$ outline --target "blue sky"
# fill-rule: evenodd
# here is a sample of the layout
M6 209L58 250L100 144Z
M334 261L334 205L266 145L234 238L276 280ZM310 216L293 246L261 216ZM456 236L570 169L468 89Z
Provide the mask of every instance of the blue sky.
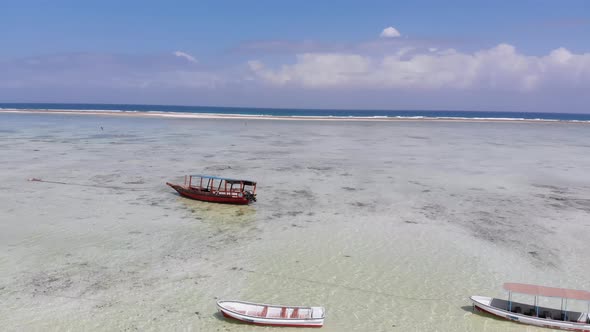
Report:
M23 1L0 1L0 102L70 102L145 103L267 107L425 109L456 109L473 110L589 112L590 70L590 1L580 1L227 1ZM382 35L387 27L396 33Z

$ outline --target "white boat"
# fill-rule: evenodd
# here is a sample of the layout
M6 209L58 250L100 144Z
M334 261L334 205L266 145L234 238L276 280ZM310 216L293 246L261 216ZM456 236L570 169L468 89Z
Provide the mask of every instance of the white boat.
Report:
M556 329L590 332L590 292L586 291L540 286L516 283L505 283L504 288L509 292L507 300L500 299L482 296L470 296L475 309L509 320L520 323ZM538 306L538 297L561 298L561 308L557 309ZM568 300L575 300L588 301L588 312L567 311ZM512 293L517 293L530 295L534 296L534 304L528 304L512 301Z
M322 327L324 322L325 314L325 309L321 307L291 306L286 306L254 303L241 301L218 301L217 306L219 310L224 316L245 322L258 325L301 327Z

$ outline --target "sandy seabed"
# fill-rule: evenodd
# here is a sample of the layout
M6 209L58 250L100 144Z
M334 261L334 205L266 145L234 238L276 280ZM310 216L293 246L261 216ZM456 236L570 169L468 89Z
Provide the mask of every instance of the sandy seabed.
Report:
M325 331L545 331L472 313L469 295L506 296L502 282L522 282L590 290L590 131L587 126L567 123L403 121L289 121L203 118L195 119L125 116L0 113L0 324L5 331L123 330L232 331L268 330L225 320L216 313L216 299L236 299L270 303L326 306ZM183 199L166 186L165 181L179 181L191 172L258 180L258 202L248 206L217 205ZM26 181L32 177L60 183Z

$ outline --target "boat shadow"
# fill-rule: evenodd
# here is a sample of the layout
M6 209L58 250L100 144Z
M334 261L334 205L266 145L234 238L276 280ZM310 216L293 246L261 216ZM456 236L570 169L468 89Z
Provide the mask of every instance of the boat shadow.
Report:
M231 324L240 325L247 325L251 326L251 324L234 319L228 318L224 316L221 312L218 311L213 314L213 317L220 321L226 322Z
M506 321L508 320L503 318L484 312L475 309L473 305L467 305L469 306L465 306L459 307L464 311L472 313L473 315L482 316L486 318L487 319L491 318L498 321Z
M476 311L473 306L474 305L470 305L466 306L461 306L460 308L463 310L467 312L470 312L475 313Z
M176 193L175 194L182 207L190 213L191 217L197 220L201 220L207 222L212 222L218 225L223 224L230 226L231 225L241 225L253 222L256 218L256 209L250 205L239 205L225 204L206 202L188 199Z

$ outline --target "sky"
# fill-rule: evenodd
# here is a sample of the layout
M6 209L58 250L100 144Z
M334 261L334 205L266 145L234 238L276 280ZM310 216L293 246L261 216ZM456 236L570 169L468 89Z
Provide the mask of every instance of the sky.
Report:
M526 1L344 1L134 1L14 1L0 0L0 102L53 102L155 104L303 108L419 110L532 111L590 113L590 31L590 1Z

